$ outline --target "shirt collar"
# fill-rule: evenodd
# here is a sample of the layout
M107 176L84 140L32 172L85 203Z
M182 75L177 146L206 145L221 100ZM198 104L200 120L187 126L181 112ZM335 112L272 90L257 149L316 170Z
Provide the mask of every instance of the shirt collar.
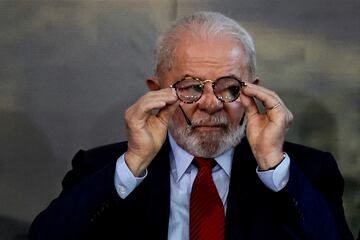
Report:
M170 133L168 133L170 145L171 145L171 152L172 156L170 156L170 163L172 171L176 174L175 178L177 183L179 181L191 164L194 157L194 156L183 149L177 144L175 140ZM232 148L217 157L215 157L215 160L220 167L224 170L226 174L230 177L232 162L233 160L234 148Z

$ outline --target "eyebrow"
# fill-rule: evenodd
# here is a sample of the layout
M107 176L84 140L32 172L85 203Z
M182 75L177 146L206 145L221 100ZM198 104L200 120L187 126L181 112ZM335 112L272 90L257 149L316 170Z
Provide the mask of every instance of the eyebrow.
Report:
M195 77L201 79L205 79L205 77L201 76L196 76L189 74L186 74L182 75L181 79L183 79L187 77Z
M241 77L239 77L234 74L231 74L226 76L227 77L231 77L235 78L239 80L241 80Z
M195 77L200 79L203 80L207 79L206 77L202 76L196 76L189 74L185 74L179 79L183 79L187 77ZM213 80L214 80L225 77L231 77L235 78L239 80L241 80L241 77L239 77L234 74L231 74L227 75L221 76L215 79L210 79Z

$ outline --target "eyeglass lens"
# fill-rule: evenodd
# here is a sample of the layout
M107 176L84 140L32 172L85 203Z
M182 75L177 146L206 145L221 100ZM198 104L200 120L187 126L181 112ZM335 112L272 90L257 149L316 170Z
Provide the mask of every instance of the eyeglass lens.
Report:
M230 102L236 100L240 94L241 82L235 78L231 77L223 77L216 80L213 84L213 88L215 96L220 100L224 102ZM204 84L200 82L197 78L193 77L187 77L182 80L176 84L176 91L179 99L186 103L192 103L197 101L201 98L204 86Z

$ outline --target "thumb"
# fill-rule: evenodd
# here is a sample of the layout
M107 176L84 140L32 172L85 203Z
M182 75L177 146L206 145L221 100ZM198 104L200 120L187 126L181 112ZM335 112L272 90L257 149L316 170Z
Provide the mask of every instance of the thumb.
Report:
M249 118L255 114L258 114L259 112L259 110L254 99L254 98L244 95L246 94L241 94L240 97L242 104L243 104L246 116Z

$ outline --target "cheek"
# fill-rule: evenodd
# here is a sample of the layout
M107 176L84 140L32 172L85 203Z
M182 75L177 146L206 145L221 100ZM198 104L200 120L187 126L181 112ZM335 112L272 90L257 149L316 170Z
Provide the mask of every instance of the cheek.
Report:
M173 115L172 118L173 122L177 125L181 124L183 120L184 117L183 117L180 109L178 107L177 109Z
M239 124L241 119L243 116L244 112L244 108L239 98L233 102L225 104L224 105L224 109L228 116L230 121L233 125L237 125Z
M188 117L191 119L195 112L196 112L197 108L197 103L188 104L181 102L180 105ZM177 110L181 115L183 115L179 107Z
M176 125L180 126L184 126L187 124L185 118L184 114L183 113L180 108L181 107L178 107L175 112L172 118L172 119ZM195 110L195 104L188 104L180 103L180 105L184 111L187 117L191 120Z

